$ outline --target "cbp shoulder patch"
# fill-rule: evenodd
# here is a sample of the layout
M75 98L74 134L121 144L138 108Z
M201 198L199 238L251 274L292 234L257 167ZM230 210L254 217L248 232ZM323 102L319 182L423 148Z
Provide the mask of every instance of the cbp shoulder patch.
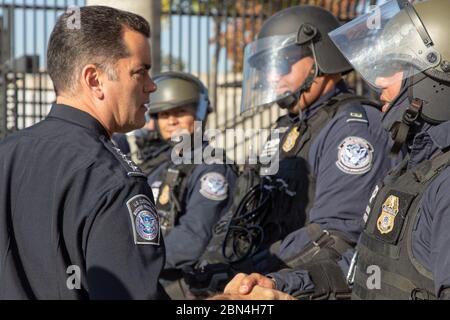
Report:
M158 215L155 207L148 197L142 194L140 194L133 197L126 202L127 207L129 211L133 232L134 240L135 244L141 244L160 245L160 225Z
M345 173L350 174L363 174L367 172L371 169L373 161L373 148L371 144L366 140L359 137L351 136L344 139L341 143L338 148L338 159L336 164L339 169Z
M228 196L228 184L225 178L222 174L213 172L203 175L200 180L201 182L201 187L200 192L204 197L211 200L220 201L225 200Z

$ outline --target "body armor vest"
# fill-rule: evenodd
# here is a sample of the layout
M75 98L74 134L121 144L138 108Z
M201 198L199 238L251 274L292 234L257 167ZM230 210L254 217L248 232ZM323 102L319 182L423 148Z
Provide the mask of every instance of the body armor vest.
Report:
M366 112L361 106L361 99L350 94L342 94L329 100L313 114L310 118L291 125L281 138L279 148L279 171L273 176L264 176L264 168L260 168L259 183L252 188L241 201L235 211L232 220L228 226L228 233L225 238L226 248L239 248L242 235L239 231L249 225L258 225L265 231L260 238L256 237L255 242L260 245L246 250L251 257L262 250L267 249L275 243L282 240L285 236L309 223L308 213L314 203L316 184L316 180L308 163L308 159L311 145L322 130L337 113L345 108L349 115L355 115L367 120ZM225 248L223 252L228 261L233 263L240 258L229 254ZM254 213L255 221L244 218L239 209L245 206L244 214ZM259 196L259 200L252 202L247 200L253 191ZM238 232L230 238L230 231L232 227L237 227ZM252 212L259 209L264 212ZM276 252L276 245L271 248ZM244 247L246 240L244 236ZM243 258L247 258L244 254Z
M151 131L142 136L136 138L136 144L139 150L138 155L139 161L139 165L142 171L147 175L148 175L155 169L164 162L170 160L170 153L166 151L170 150L170 144L162 139L157 131Z
M213 231L213 236L203 256L199 259L198 270L190 273L187 280L191 285L191 289L197 285L198 275L201 279L198 287L204 286L207 281L211 282L211 276L207 273L219 273L225 271L229 277L236 272L255 272L266 273L278 270L287 265L277 257L278 249L282 239L290 233L308 224L308 213L314 202L316 182L308 162L310 147L317 136L339 111L344 110L349 113L349 118L356 117L358 121L368 121L364 108L360 104L374 105L372 102L351 94L342 94L329 100L308 119L290 125L280 140L279 149L279 172L272 176L264 176L264 168L250 167L239 178L237 184L239 193L235 195L234 203L229 212L218 222ZM212 282L217 282L227 278L227 276L222 276ZM209 287L217 285L208 283Z
M179 219L184 212L186 198L185 200L188 179L196 165L191 164L182 164L180 165L170 165L167 169L163 171L160 177L161 185L159 189L158 198L155 200L160 220L161 230L164 236L166 236L174 226L178 223Z
M158 180L161 181L157 199L155 199L156 206L159 213L161 228L163 235L167 235L174 226L178 224L180 217L184 214L184 210L186 206L186 196L187 186L189 178L196 166L196 164L171 164L164 170L162 172ZM158 157L159 161L170 161L170 152L165 152ZM228 163L225 152L223 151L223 156L222 163ZM234 166L227 164L230 168L232 170L236 172Z
M356 267L350 269L349 277L354 277L352 299L434 299L434 285L432 273L413 257L412 246L413 231L418 221L423 193L434 179L450 164L450 151L439 155L418 165L414 169L407 170L408 157L396 168L375 191L376 196L368 208L368 217L365 228L357 247L356 260ZM380 272L381 280L379 287L374 288L370 278L373 271L373 266L377 266Z

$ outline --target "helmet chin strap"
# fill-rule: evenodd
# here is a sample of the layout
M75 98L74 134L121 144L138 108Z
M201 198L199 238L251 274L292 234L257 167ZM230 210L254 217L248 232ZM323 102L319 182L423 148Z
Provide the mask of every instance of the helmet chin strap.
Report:
M402 147L406 142L408 138L413 124L419 118L423 104L423 101L419 99L413 99L413 100L403 114L401 121L398 121L393 124L390 130L392 139L395 141L391 149L391 155L397 155L400 151Z
M407 89L408 93L408 98L410 103L407 109L403 113L401 120L394 122L390 129L391 136L394 141L393 145L390 152L392 156L396 156L400 151L402 147L407 141L414 123L419 119L423 105L423 100L414 97L413 92L414 81L412 77L408 81L408 85L402 90L402 92L394 101L391 108L393 108L403 94Z
M290 91L285 92L284 94L277 99L277 103L280 108L284 109L288 109L294 107L298 103L300 98L303 93L309 91L314 81L318 74L318 68L315 62L310 71L308 76L302 86L294 92Z

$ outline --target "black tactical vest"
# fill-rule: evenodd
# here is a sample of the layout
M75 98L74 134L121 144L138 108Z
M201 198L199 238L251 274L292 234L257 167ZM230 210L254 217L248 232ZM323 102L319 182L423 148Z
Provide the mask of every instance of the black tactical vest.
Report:
M184 209L186 206L186 194L188 181L190 176L197 165L195 164L181 164L177 165L173 163L163 170L158 180L162 182L159 188L158 196L155 200L156 205L159 215L161 228L163 235L167 235L174 226L178 224L179 220L184 213ZM167 161L171 162L170 157L170 152L164 152L158 159L161 161ZM222 150L223 157L222 162L228 166L232 170L236 172L236 168L232 165L228 164L227 158L224 150Z
M160 137L159 133L155 131L145 132L146 134L142 136L136 137L136 144L139 150L138 157L141 162L139 166L144 173L148 175L155 169L164 162L170 160L170 154L168 151L170 148L170 144L165 141Z
M421 213L420 209L423 193L434 179L450 164L450 151L439 155L418 165L414 169L407 170L408 158L403 161L375 190L365 216L366 225L357 246L356 261L356 266L350 268L349 279L354 277L352 299L434 299L434 285L432 273L414 258L412 251L412 234ZM376 269L380 270L379 288L376 284Z
M196 165L192 164L182 164L178 165L172 164L161 173L159 180L162 184L159 188L158 198L155 200L160 220L161 230L165 237L177 223L178 224L179 219L184 212L182 208L185 208L187 185L188 179Z
M322 130L338 112L345 109L348 114L349 120L368 122L365 111L361 104L373 105L372 102L351 94L342 94L329 100L322 106L309 119L292 124L283 134L279 146L279 172L272 176L263 176L263 169L251 167L238 179L238 193L231 209L218 223L213 230L213 237L204 254L199 260L201 267L208 264L232 264L238 271L249 272L270 272L278 269L281 261L268 259L267 254L270 249L270 256L276 256L279 244L286 235L308 224L308 213L314 202L316 183L307 160L312 143ZM246 215L239 215L239 210L245 207ZM265 214L260 214L257 210L263 210ZM261 234L262 229L262 236L253 236ZM254 246L253 252L250 246Z

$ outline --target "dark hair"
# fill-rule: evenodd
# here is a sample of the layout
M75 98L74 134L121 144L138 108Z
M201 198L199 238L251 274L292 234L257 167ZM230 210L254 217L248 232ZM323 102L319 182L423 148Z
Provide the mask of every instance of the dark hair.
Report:
M96 65L101 69L108 72L109 77L114 78L114 66L119 59L127 57L129 53L123 39L123 34L126 28L142 33L146 38L150 38L150 27L148 22L141 16L128 12L104 6L88 6L79 8L79 16L74 16L74 12L67 11L59 18L51 34L48 46L47 57L48 72L57 94L62 91L73 91L74 85L78 79L78 74L85 65L91 63ZM80 21L73 21L79 17Z

